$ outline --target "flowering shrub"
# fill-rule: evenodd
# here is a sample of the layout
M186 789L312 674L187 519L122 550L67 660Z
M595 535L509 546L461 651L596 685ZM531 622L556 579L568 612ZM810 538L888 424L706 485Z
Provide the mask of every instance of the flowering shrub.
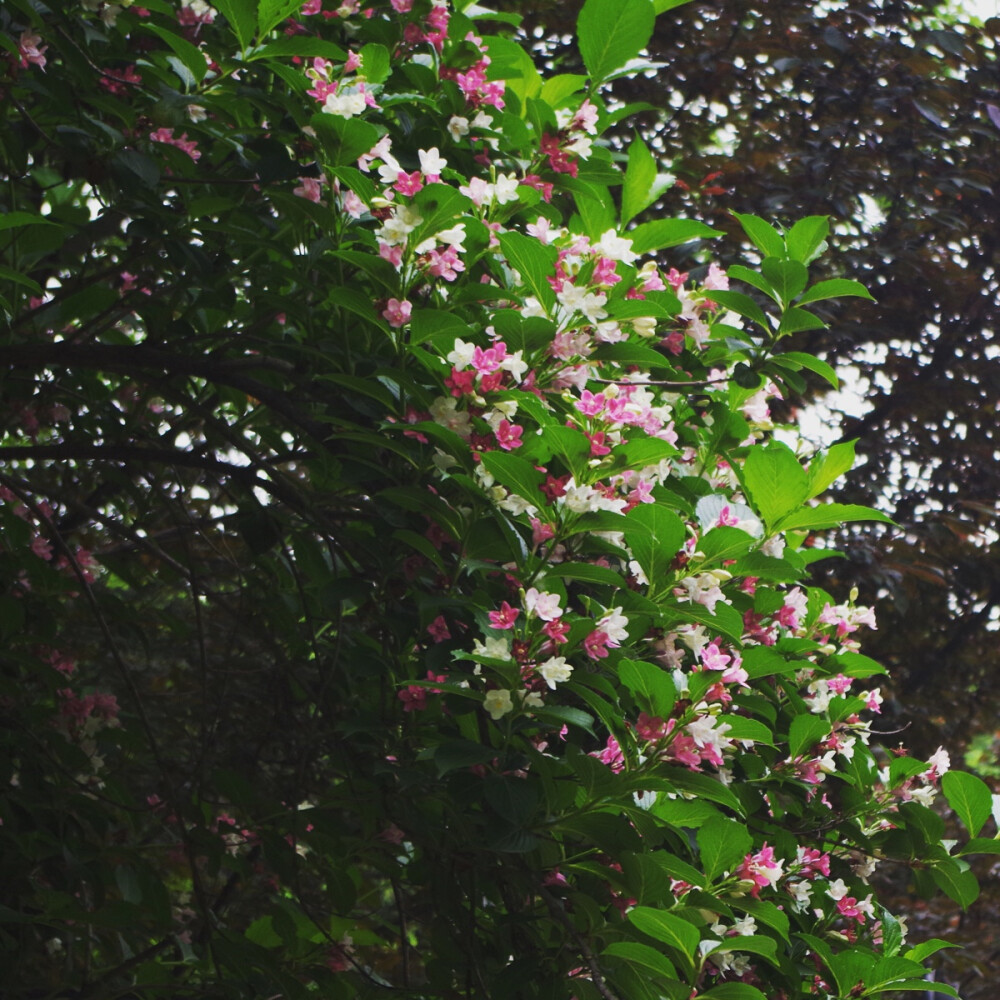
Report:
M801 389L803 369L836 383L820 359L776 348L784 337L821 324L809 304L866 291L848 278L809 283L809 265L826 247L828 220L811 216L782 231L757 217L738 217L758 266L722 266L701 247L717 234L698 221L641 217L660 191L656 161L641 139L618 151L601 134L624 112L606 103L606 81L635 67L662 2L587 0L576 28L585 74L542 76L510 31L511 16L439 0L259 0L79 4L63 17L15 0L4 15L7 174L4 261L8 381L3 445L4 683L6 802L0 809L9 904L0 920L17 990L53 995L377 996L389 989L410 997L842 998L952 987L925 982L923 961L944 942L905 943L905 922L881 907L866 879L880 861L911 866L918 884L967 905L978 892L964 855L998 850L982 833L993 804L982 781L950 770L943 749L928 762L883 750L876 730L882 668L859 651L875 612L807 585L825 530L880 513L819 499L854 460L851 444L813 455L772 422L767 399ZM973 840L957 849L932 806L939 788Z

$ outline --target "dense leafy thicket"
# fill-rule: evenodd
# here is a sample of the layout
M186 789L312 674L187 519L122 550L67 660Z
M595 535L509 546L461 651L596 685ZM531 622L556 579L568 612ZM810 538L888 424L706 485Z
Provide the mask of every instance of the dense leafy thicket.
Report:
M649 101L656 109L639 116L640 131L678 182L664 193L655 211L698 216L732 233L731 209L777 219L820 213L835 217L835 266L864 281L878 301L840 303L824 314L829 329L803 333L796 345L845 366L859 381L863 402L827 400L863 461L834 488L839 500L877 505L907 530L890 537L868 529L845 545L849 560L825 565L822 578L889 598L870 648L891 665L903 698L886 706L896 725L912 724L906 739L929 752L944 733L958 744L977 731L992 734L1000 690L995 652L1000 595L993 531L997 513L996 375L1000 247L995 165L1000 152L999 17L981 23L936 4L876 0L804 4L782 0L692 4L659 20L648 52L665 70L616 82L616 92L624 101ZM579 65L574 48L557 37L580 4L564 0L552 6L508 4L526 14L530 35L545 37L544 51L567 69Z
M776 435L768 401L801 388L803 370L835 382L828 364L778 342L816 328L832 298L868 295L855 279L816 276L830 230L824 213L777 228L751 213L735 216L753 257L724 271L704 247L716 232L702 220L639 217L663 192L655 155L638 139L618 155L601 135L635 109L605 103L607 81L629 72L670 0L588 0L576 27L581 72L541 75L503 16L465 3L270 0L63 6L14 0L4 9L2 304L6 316L2 496L2 867L0 930L9 994L27 997L308 997L847 998L926 988L923 961L944 942L912 943L866 881L878 862L899 863L964 907L979 891L965 856L997 853L989 788L936 752L926 760L882 751L870 719L880 711L879 665L858 650L874 611L804 582L830 528L886 514L819 498L853 463L851 443L811 455L788 429ZM972 841L949 842L934 803L939 787Z

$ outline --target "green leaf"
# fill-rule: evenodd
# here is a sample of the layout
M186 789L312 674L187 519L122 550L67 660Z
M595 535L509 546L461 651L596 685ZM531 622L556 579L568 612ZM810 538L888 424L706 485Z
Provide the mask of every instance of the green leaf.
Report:
M992 806L992 794L988 786L978 777L962 771L949 771L941 778L941 787L949 805L960 818L972 837L977 837L991 812Z
M496 750L486 745L466 740L452 740L420 753L419 759L432 758L437 768L439 777L457 769L470 767L491 761L496 755Z
M813 457L807 471L808 497L813 498L821 494L834 482L853 467L855 459L855 440L833 445L829 450Z
M0 216L0 231L13 228L37 225L56 225L54 221L45 217L22 211L11 211Z
M621 588L626 586L624 578L614 570L603 566L586 563L565 563L552 566L546 570L546 577L552 577Z
M257 23L257 5L255 0L218 0L212 4L223 14L237 38L242 50L247 50L253 38Z
M782 518L798 510L809 496L809 490L806 473L789 447L772 439L766 447L755 446L750 449L743 467L744 484L754 506L769 529L773 528Z
M558 250L554 247L543 244L538 240L524 234L512 231L500 234L498 238L503 252L510 265L518 271L523 281L546 309L551 310L555 303L555 295L547 279L554 272Z
M362 63L360 72L362 73L369 84L383 84L390 74L390 55L388 49L383 45L376 43L370 43L363 46L360 51L360 55Z
M759 217L734 211L733 215L737 218L746 234L764 257L771 257L784 258L786 254L785 242L779 232L769 223Z
M794 717L790 726L789 735L789 757L794 758L808 751L830 736L831 726L829 720L810 714L803 714Z
M484 467L498 482L512 492L524 498L540 508L547 507L547 500L538 487L543 480L543 474L539 472L528 462L518 456L498 450L484 453L482 457Z
M907 950L904 957L912 961L923 963L925 959L938 952L945 949L960 947L959 945L942 940L938 938L931 938L912 947Z
M587 77L579 74L560 74L546 80L538 97L551 107L558 108L566 98L580 91L587 84Z
M690 0L653 0L654 8L656 15L663 13L676 8L690 2Z
M861 283L855 280L838 278L819 282L807 290L799 300L799 305L831 298L853 296L875 301L873 297Z
M619 680L637 697L644 709L650 711L652 715L668 719L676 698L676 690L671 675L662 668L654 664L622 658L617 667Z
M305 0L258 0L257 21L260 37L266 36L283 21L297 13L303 4Z
M196 83L201 83L207 72L209 65L204 52L184 38L151 22L144 22L145 29L155 34L171 48L188 70Z
M965 863L955 860L951 860L937 863L931 870L932 877L936 885L947 895L965 909L979 897L979 884L974 874L966 868L959 866Z
M787 304L805 288L808 280L808 271L804 264L794 260L790 260L773 257L766 257L761 265L761 272L777 293L782 303Z
M782 518L777 526L783 531L798 530L824 530L837 527L844 523L869 520L890 524L896 524L889 516L880 511L860 505L829 503L817 507L805 508Z
M696 796L728 807L738 814L743 815L744 811L743 806L730 789L719 781L705 774L671 766L659 769L657 773L667 778L669 782L683 791L688 792Z
M802 331L826 328L826 324L818 317L807 310L794 306L784 310L779 327L779 332L782 336Z
M777 944L772 938L762 935L748 935L728 938L710 951L708 954L739 952L756 955L763 958L773 965L777 965Z
M296 34L271 41L255 49L248 57L248 61L270 58L295 57L322 57L329 60L343 60L347 58L347 52L340 46L330 41L312 36Z
M663 219L645 223L626 233L626 237L631 239L633 252L644 254L697 240L721 235L720 230L715 230L700 222L686 219Z
M656 161L641 138L636 138L629 146L628 159L622 192L621 224L623 227L650 204L655 198L654 186L658 175Z
M921 978L892 983L887 989L891 991L900 991L934 993L940 993L960 1000L960 996L953 986L943 983L939 983Z
M790 361L821 376L835 389L839 387L839 379L834 370L828 363L811 355L800 352L785 352L773 359L774 363L781 365L782 361Z
M372 148L378 140L380 133L374 126L358 118L347 119L337 115L320 112L311 116L310 122L332 164L338 166L348 166Z
M804 264L808 264L820 254L825 247L825 241L829 231L829 219L825 216L810 216L797 221L784 237L789 257Z
M577 30L579 50L594 86L602 82L635 57L648 43L654 29L655 13L651 0L587 0L580 13L577 23Z
M789 941L790 924L786 913L775 904L767 901L754 899L748 895L732 901L734 907L754 917L757 923L773 928L784 940Z
M975 837L957 851L957 856L965 856L977 854L1000 855L1000 839L988 838L981 838Z
M635 906L627 915L627 919L641 932L677 950L689 966L693 963L693 957L697 952L700 936L698 929L691 923L670 913L646 906Z
M647 970L656 976L667 978L676 978L677 973L671 962L657 950L648 945L634 941L618 941L612 943L603 951L602 955L624 959Z
M672 577L670 567L686 536L684 523L677 514L662 504L653 503L638 505L624 517L624 532L626 543L653 589Z
M698 994L699 1000L746 1000L767 1000L766 996L757 988L748 984L737 982L727 982L715 986L706 992Z
M736 264L730 266L727 271L727 275L731 278L745 282L780 303L780 296L763 275L743 265Z
M743 317L755 322L763 329L769 331L772 325L763 310L752 298L741 292L722 290L712 290L711 295L712 300Z
M44 295L44 290L37 282L18 272L0 264L0 280L9 281L27 288L35 295L40 296Z
M701 865L708 879L712 880L725 872L731 872L752 848L753 844L752 838L744 824L723 816L719 816L707 821L698 831L697 836Z

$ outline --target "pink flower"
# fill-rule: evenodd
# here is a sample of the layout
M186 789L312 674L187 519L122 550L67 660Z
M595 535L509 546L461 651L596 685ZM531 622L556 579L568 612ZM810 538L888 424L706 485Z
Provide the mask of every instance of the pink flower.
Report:
M172 145L186 153L196 162L202 155L198 149L196 141L188 139L186 131L179 137L174 137L174 130L169 128L161 128L149 134L149 138L153 141Z
M581 394L581 398L574 403L576 409L586 416L593 417L599 415L604 408L607 401L605 396L601 393L595 394L590 391L585 389Z
M532 518L531 523L533 544L537 546L543 542L549 540L554 537L555 531L553 526L543 522L536 518Z
M717 264L713 263L709 267L708 274L704 282L704 288L707 290L729 290L729 281L728 277Z
M753 886L751 893L754 897L758 897L761 888L775 885L782 874L783 862L774 858L774 850L765 843L756 854L747 854L736 874L739 878L752 882Z
M396 182L393 186L402 195L409 197L416 195L423 187L423 180L420 171L415 171L409 174L400 171L397 176Z
M546 622L542 630L547 637L556 645L564 644L567 640L567 636L570 630L570 624L561 618Z
M41 37L33 32L25 31L20 35L19 44L20 67L25 68L32 64L37 65L43 72L47 61L43 53L47 50L47 45L39 45Z
M353 72L359 68L360 68L362 60L358 52L350 51L347 59L344 65L343 69L345 73Z
M440 615L428 625L426 630L436 644L451 639L451 635L443 615Z
M491 611L488 615L491 627L501 630L505 630L512 629L516 620L520 613L520 609L516 609L510 606L508 602L503 601L499 611Z
M624 766L624 756L617 741L614 736L608 736L606 747L602 752L595 752L591 754L607 766L615 773L621 772Z
M322 176L318 178L299 177L300 185L293 189L293 194L311 201L315 203L320 203L324 178Z
M496 439L501 449L508 451L519 448L522 444L521 436L523 432L523 428L519 425L511 424L508 420L504 419L500 421L495 433Z
M491 374L500 368L502 363L506 358L506 346L503 341L498 341L494 346L486 349L475 347L471 364L480 375Z
M407 300L398 300L394 298L390 298L385 309L383 310L382 315L389 323L393 328L399 328L406 324L410 319L412 308L412 304Z
M403 247L400 245L391 245L384 242L379 242L379 256L389 262L398 270L402 267Z
M561 617L563 611L559 604L559 594L541 592L533 586L525 593L525 610L530 615L534 615L548 623Z
M593 659L607 658L608 654L609 636L605 631L599 629L590 633L584 640L584 648L588 655Z

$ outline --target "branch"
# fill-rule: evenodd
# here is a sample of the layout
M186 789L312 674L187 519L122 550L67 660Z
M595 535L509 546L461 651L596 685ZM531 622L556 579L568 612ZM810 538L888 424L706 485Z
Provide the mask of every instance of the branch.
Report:
M537 891L548 907L550 911L568 931L575 941L580 953L590 970L594 986L605 1000L619 1000L606 984L602 971L589 947L574 926L568 916L562 903L544 886L538 886Z
M53 344L27 344L0 347L0 367L35 370L54 367L109 371L139 377L139 373L151 372L190 376L230 386L263 403L317 440L323 442L334 433L327 424L312 419L293 404L287 391L274 388L241 372L251 369L270 369L290 373L293 367L279 360L264 357L216 358L209 356L184 357L162 350L143 346L125 347L97 344L80 345L61 342Z

